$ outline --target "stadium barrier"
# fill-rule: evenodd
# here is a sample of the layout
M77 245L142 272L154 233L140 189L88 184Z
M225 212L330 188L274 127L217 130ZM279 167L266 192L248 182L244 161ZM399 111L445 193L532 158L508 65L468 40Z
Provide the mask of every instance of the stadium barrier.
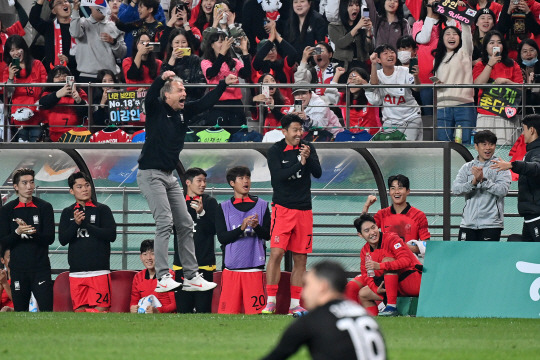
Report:
M422 317L473 317L524 318L540 319L540 263L539 259L540 243L500 242L459 242L429 242L427 246L417 316Z

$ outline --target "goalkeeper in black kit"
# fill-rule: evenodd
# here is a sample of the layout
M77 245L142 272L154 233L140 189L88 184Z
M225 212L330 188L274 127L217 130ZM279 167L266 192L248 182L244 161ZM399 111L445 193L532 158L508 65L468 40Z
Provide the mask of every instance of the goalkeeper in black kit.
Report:
M312 359L339 360L353 359L358 360L379 360L386 359L386 351L384 339L375 320L359 305L345 299L344 293L347 282L346 273L340 265L329 261L325 261L317 264L305 274L302 295L304 303L310 312L306 315L293 322L283 335L280 341L273 351L264 358L266 360L285 359L292 355L304 344L308 346Z

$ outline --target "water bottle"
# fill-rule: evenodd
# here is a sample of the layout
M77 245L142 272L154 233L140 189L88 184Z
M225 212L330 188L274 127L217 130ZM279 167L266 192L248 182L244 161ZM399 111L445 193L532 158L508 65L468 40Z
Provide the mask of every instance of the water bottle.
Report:
M470 144L474 144L474 138L476 134L476 131L472 130L474 131L471 131L471 137Z
M298 311L293 313L293 318L298 318L306 315L310 312L308 311Z
M372 269L367 269L367 273L368 277L375 277L375 271ZM370 253L366 253L365 259L366 263L372 260Z
M455 143L457 143L461 144L462 142L462 128L459 124L455 131Z

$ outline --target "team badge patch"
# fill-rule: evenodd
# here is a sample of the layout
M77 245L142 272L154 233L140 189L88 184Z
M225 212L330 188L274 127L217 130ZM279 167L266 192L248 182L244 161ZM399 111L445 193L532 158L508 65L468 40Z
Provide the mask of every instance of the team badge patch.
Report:
M396 243L394 246L394 250L395 248L396 250L400 248L401 246L401 244L400 243Z
M33 217L33 221L34 225L40 224L39 223L39 217L38 215L34 215Z
M90 223L95 223L96 219L96 215L91 215L90 219Z
M14 287L16 291L19 290L20 290L20 285L19 281L15 281L14 283Z

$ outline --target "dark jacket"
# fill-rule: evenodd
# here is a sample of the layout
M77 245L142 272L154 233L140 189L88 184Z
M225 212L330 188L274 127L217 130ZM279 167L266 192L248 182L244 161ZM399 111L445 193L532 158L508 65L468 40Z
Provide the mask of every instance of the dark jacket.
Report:
M169 65L168 62L163 61L161 68L161 74L166 71L170 70L175 72L175 74L181 78L186 86L187 101L193 101L201 98L206 90L206 87L189 87L189 84L195 84L206 83L206 79L203 74L201 67L201 58L196 55L190 55L176 60L173 66Z
M527 152L523 161L516 161L512 162L512 171L520 175L518 183L518 213L527 220L540 216L540 137L526 146Z

